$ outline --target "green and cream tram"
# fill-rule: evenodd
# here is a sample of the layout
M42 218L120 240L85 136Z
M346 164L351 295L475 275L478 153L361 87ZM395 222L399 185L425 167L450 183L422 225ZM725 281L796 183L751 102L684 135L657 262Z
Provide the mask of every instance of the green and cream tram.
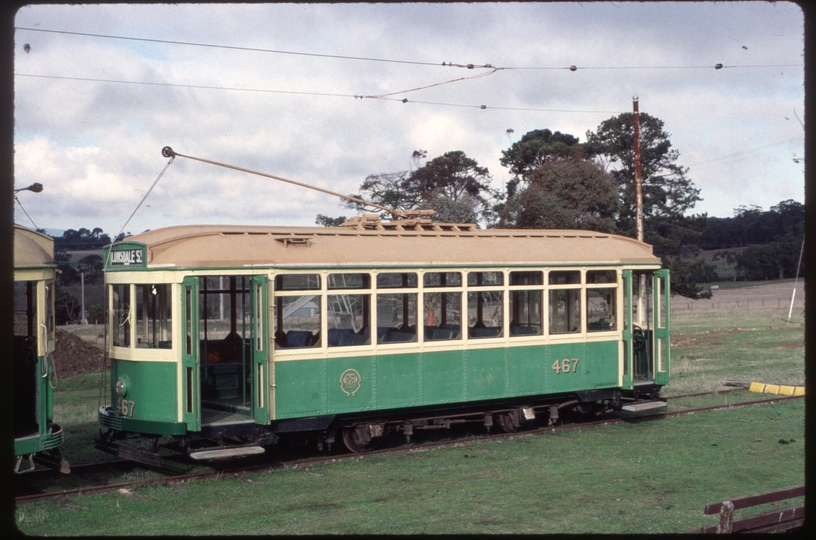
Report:
M35 461L66 473L70 472L68 463L63 459L59 448L63 442L63 432L61 427L53 422L55 373L53 358L55 347L55 324L54 311L56 266L54 258L54 241L49 237L15 224L14 235L14 313L13 317L14 335L14 432L15 472L27 472L34 469ZM29 465L23 469L25 458Z
M539 416L554 422L564 407L635 410L666 405L657 399L661 387L669 382L669 277L649 245L621 236L584 231L554 230L478 230L474 226L431 223L428 219L382 222L368 214L341 227L181 226L149 231L106 248L105 263L110 319L111 405L100 408L101 449L151 463L160 445L201 459L255 453L285 434L307 433L321 444L341 438L350 449L361 452L387 432L399 431L410 437L414 430L470 420L512 431ZM133 444L135 439L152 441L152 446Z

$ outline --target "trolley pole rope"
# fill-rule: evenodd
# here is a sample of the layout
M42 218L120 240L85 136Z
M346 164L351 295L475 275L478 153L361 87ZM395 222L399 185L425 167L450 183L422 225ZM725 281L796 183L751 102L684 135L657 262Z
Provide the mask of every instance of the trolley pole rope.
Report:
M404 212L383 206L351 196L345 195L326 189L299 182L281 177L236 166L196 157L175 152L171 147L165 146L162 150L162 155L169 158L178 156L218 166L269 178L332 195L366 206L370 206L390 213L394 216L405 219L409 216Z

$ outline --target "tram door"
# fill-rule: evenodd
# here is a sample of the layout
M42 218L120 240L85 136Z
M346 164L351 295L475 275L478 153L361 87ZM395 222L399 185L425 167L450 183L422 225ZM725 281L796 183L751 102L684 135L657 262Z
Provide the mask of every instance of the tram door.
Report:
M250 377L252 389L251 393L253 414L256 423L266 424L270 421L268 404L270 397L267 391L270 387L268 370L272 368L269 361L269 327L267 319L269 301L268 296L268 276L252 276L252 299L251 303L252 315L252 373Z
M259 423L268 423L267 351L268 347L267 312L267 275L216 275L195 277L197 292L192 295L198 301L191 311L196 314L197 355L194 361L190 358L185 368L197 369L197 380L190 387L197 385L200 407L199 418L202 425L237 423L253 420Z
M192 277L185 277L182 284L182 321L185 338L183 342L182 361L182 417L189 431L199 431L201 427L200 402L200 383L198 374L200 367L199 355L198 304L198 278Z
M668 270L648 271L639 271L623 270L624 292L624 317L623 340L624 362L623 387L630 390L633 385L647 383L668 384L669 344L669 279Z

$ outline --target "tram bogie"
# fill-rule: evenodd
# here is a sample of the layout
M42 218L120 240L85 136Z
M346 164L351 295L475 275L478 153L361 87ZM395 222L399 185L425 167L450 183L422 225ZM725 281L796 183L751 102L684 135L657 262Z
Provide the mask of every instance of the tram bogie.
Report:
M535 421L557 422L566 409L588 414L658 399L660 388L669 382L669 276L646 244L618 236L584 231L487 230L422 220L387 222L367 218L339 228L177 226L144 233L106 248L105 268L110 317L111 405L100 409L101 445L109 452L134 434L162 439L163 446L200 458L248 454L297 434L328 449L340 441L354 451L364 451L395 432L410 440L416 431L448 428L464 421L513 432Z

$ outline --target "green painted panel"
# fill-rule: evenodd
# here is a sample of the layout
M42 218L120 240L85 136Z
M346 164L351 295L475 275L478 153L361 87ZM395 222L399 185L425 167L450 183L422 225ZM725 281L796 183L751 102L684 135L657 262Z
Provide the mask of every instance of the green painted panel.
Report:
M276 362L274 366L276 387L275 392L275 409L277 418L291 418L312 416L326 413L326 372L324 360Z
M335 414L364 411L385 408L376 405L378 396L384 391L378 387L379 379L376 357L350 357L326 360L326 379L327 413ZM414 355L405 355L409 357Z
M588 389L617 387L618 383L618 379L619 361L618 357L619 353L618 341L610 341L606 342L587 343L586 348L587 362L585 362L585 384Z
M281 419L460 402L475 401L513 396L534 395L616 387L618 379L618 341L604 342L459 351L445 351L369 357L358 357L282 362L276 363L276 418ZM551 367L559 359L559 374Z
M504 348L497 348L493 349L479 349L465 351L467 365L466 370L467 401L497 398L503 397L506 393L506 361Z
M127 385L128 417L136 419L154 421L175 421L177 412L177 383L176 374L177 364L172 362L137 362L112 359L111 364L111 404L116 407L119 396L115 390L116 381L122 377L126 377Z
M377 407L383 409L415 406L423 404L422 354L403 354L401 355L384 355L376 357L377 390L376 403Z
M585 372L589 368L585 351L586 343L576 343L553 345L547 348L547 358L545 363L546 373L546 387L548 392L557 393L585 389ZM558 370L553 367L558 360Z
M545 387L550 366L547 362L548 357L545 350L541 347L513 347L507 349L507 362L508 394L513 396L537 394Z
M462 351L443 351L432 353L426 353L423 358L422 374L423 396L424 402L428 404L449 403L461 402L467 399L465 380L462 375L465 371L465 359Z

